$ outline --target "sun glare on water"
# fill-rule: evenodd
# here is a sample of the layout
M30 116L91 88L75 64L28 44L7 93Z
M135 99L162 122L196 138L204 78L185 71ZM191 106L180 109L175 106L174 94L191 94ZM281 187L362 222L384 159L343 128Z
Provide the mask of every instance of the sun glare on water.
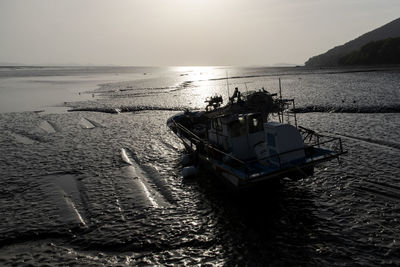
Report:
M208 80L215 77L217 73L216 74L217 69L216 67L208 66L184 66L180 67L175 67L174 70L179 73L183 76L188 76L193 80Z
M217 89L215 86L215 81L212 81L212 79L224 77L224 71L218 67L210 66L183 66L181 67L174 67L174 71L175 71L186 81L191 81L193 86L191 89L191 96L190 103L196 107L204 107L206 98L215 95Z

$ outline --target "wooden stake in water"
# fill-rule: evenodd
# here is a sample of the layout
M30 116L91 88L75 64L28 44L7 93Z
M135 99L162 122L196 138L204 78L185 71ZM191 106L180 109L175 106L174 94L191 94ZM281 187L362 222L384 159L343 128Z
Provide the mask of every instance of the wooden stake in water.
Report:
M227 85L228 97L228 101L229 103L230 94L229 90L228 75L228 71L226 71L226 81Z

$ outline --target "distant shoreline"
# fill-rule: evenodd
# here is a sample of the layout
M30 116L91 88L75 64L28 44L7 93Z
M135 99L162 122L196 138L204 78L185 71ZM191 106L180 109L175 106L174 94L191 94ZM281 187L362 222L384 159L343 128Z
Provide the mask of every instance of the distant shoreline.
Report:
M329 66L324 67L322 66L320 67L302 66L300 68L308 70L336 70L342 72L340 73L351 72L368 72L381 71L400 70L400 64L394 64L390 65L368 65L348 66L333 66L329 67Z
M230 66L209 66L207 67L221 68L219 67L232 68L277 68L281 68L283 69L288 68L317 69L380 69L400 69L400 64L381 64L377 65L356 65L328 66L317 66L295 65L282 66L260 65L256 65L242 66L238 65ZM1 65L0 63L0 68L7 68L20 69L27 68L61 68L59 69L68 68L173 68L178 66L124 66L114 65L110 66L104 65ZM202 65L198 67L203 67Z

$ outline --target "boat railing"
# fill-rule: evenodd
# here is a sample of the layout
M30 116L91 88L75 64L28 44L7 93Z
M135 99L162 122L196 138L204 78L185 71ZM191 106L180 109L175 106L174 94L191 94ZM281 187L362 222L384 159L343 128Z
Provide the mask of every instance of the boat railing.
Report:
M277 99L278 102L280 106L280 109L277 113L278 117L280 123L287 123L293 125L297 127L297 119L296 112L294 112L295 108L295 102L294 98L290 99Z
M247 174L247 164L243 161L237 158L232 155L225 152L221 150L209 143L205 140L202 139L181 124L176 122L177 121L173 120L172 121L177 128L181 131L182 131L190 137L186 139L190 142L190 146L193 151L193 142L197 147L197 149L205 149L208 153L209 155L222 161L224 161L230 164L231 165L232 164L237 168L243 168L246 172Z
M230 166L243 171L247 177L255 173L265 171L265 165L257 164L261 162L266 163L273 169L277 171L281 171L284 169L293 168L301 164L310 164L310 165L330 159L338 157L346 152L344 152L341 138L337 137L332 137L313 132L313 143L305 143L306 146L294 149L260 158L247 161L243 161L212 146L209 146L209 149L220 154L218 158L214 153L213 157L223 161L225 163ZM293 161L289 161L284 157L297 152L303 152L306 156ZM320 148L320 153L314 149L316 148Z
M182 124L178 123L174 120L172 120L176 128L190 136L195 141L195 145L196 144L203 141L205 141L201 139L201 138L185 127ZM192 139L188 139L191 141L192 143Z
M333 137L325 135L320 134L308 129L301 127L303 131L299 131L303 134L307 133L306 137L310 141L304 140L304 147L299 148L267 156L268 157L259 158L251 161L247 161L246 163L257 169L262 170L261 166L257 167L257 162L266 162L279 170L285 169L289 167L295 167L294 162L284 160L284 156L291 154L301 151L305 153L305 158L299 159L297 163L303 163L312 164L330 159L339 157L341 155L347 153L343 149L342 140L338 137ZM321 152L319 152L314 148L319 148Z
M321 145L329 143L335 145L331 147L329 147L333 150L339 150L343 152L343 150L341 138L337 137L334 137L318 133L310 129L300 126L298 126L298 129L303 139L304 144L308 145L309 146L316 146L320 147Z
M343 147L341 138L323 135L309 129L299 126L299 131L303 137L304 147L291 150L248 161L241 160L230 154L223 151L202 139L182 125L173 120L174 125L181 131L182 131L192 138L187 138L192 148L193 142L197 147L197 149L205 149L205 150L209 156L234 168L243 171L247 177L254 173L263 171L265 167L258 163L262 162L270 164L272 169L276 169L278 171L292 167L296 167L295 163L288 161L283 158L287 155L301 151L305 153L305 158L300 159L301 163L312 164L334 158L336 158L345 153ZM322 148L326 153L317 153L314 148Z

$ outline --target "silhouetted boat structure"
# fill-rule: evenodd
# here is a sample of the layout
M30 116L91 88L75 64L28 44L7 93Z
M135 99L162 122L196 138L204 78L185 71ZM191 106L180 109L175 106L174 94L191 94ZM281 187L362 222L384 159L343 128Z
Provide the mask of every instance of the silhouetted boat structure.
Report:
M236 188L247 187L259 182L286 177L297 179L313 175L315 165L334 159L345 153L340 138L323 135L311 130L297 125L294 99L283 99L275 94L271 94L263 89L242 95L236 87L233 96L229 98L229 103L221 108L223 101L222 96L215 96L205 100L208 104L205 111L187 111L175 115L168 119L167 125L179 137L198 163L205 167L209 167L232 186ZM190 169L185 172L190 175Z

